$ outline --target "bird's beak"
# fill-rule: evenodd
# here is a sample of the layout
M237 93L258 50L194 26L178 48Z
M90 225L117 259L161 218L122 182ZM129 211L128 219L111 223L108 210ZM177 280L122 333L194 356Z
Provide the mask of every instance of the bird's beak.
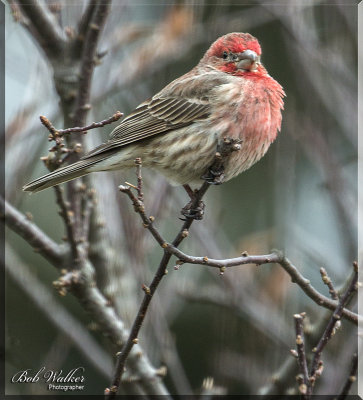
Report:
M258 65L260 61L260 57L254 51L250 50L246 50L246 51L239 53L238 52L238 57L237 68L240 69L251 71L253 71L257 69L257 65Z

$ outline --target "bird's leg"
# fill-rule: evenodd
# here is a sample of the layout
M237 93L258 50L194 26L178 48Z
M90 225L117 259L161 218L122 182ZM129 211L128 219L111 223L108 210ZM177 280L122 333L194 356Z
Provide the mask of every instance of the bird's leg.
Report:
M240 139L236 139L228 137L224 137L217 145L217 150L215 154L215 158L213 163L208 169L205 174L200 177L210 184L219 185L223 183L225 178L225 172L224 163L232 153L232 152L240 150L242 141Z
M184 183L183 187L187 193L191 200L193 200L195 196L195 192L193 190L190 186L191 185L185 184Z
M210 184L215 185L219 185L223 183L225 175L224 174L224 167L222 164L218 166L213 166L208 169L208 170L201 178Z
M223 161L224 161L223 156L224 155L222 151L221 152L219 146L217 147L217 151L215 154L215 159L213 163L207 170L205 174L200 177L208 183L214 185L219 185L223 183L225 175L224 174L224 170L225 172ZM226 145L224 141L225 146L229 146L229 142L228 141Z
M184 217L193 219L197 220L201 220L203 217L204 213L205 203L201 200L199 201L197 206L196 207L192 207L197 191L193 191L191 187L187 184L182 186L184 187L184 188L191 200L188 202L186 206L182 208L181 213ZM186 219L181 219L184 220Z
M241 148L241 140L228 137L225 137L218 143L213 164L207 169L206 173L201 176L201 179L205 180L209 184L218 185L223 183L225 178L225 172L224 163L231 153L235 151L239 151ZM197 206L193 205L196 203L196 196L201 192L193 191L189 185L183 185L191 200L180 212L187 218L199 220L203 218L205 205L203 201L199 201Z

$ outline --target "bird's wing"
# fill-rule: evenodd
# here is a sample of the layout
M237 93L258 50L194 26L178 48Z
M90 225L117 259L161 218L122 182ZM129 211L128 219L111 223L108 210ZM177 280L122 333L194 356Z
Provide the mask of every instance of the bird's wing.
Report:
M210 89L224 83L223 79L212 75L208 85L203 84L200 80L203 76L192 76L189 72L184 80L179 79L173 82L152 98L141 104L117 126L111 134L109 140L105 143L97 147L83 157L83 159L120 147L149 138L153 136L166 133L169 131L189 125L196 121L206 119L210 113L211 106L209 101Z
M208 103L203 103L195 99L186 99L169 97L169 98L158 97L145 102L141 104L117 126L111 134L109 141L97 147L82 158L85 158L119 147L138 141L182 127L186 126L197 120L205 119L209 114L210 107Z

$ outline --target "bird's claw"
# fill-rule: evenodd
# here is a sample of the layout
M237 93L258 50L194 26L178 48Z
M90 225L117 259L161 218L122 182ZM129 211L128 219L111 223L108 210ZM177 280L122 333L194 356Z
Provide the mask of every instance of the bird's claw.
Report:
M224 172L224 168L222 165L221 167L217 169L213 168L209 168L207 172L201 178L210 184L215 185L219 185L223 183L225 177Z
M193 208L192 207L192 201L190 201L186 206L182 208L181 213L185 218L185 219L179 218L184 221L188 219L200 220L203 218L204 214L205 203L203 201L199 201L198 206Z

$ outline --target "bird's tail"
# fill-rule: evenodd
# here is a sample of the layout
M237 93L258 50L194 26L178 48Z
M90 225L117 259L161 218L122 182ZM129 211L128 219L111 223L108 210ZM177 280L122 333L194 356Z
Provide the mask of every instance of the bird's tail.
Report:
M23 186L23 191L36 192L40 191L45 189L74 179L85 175L93 171L91 167L100 161L100 158L93 159L91 158L89 159L84 159L67 166L60 168L41 177L36 179L29 183Z

